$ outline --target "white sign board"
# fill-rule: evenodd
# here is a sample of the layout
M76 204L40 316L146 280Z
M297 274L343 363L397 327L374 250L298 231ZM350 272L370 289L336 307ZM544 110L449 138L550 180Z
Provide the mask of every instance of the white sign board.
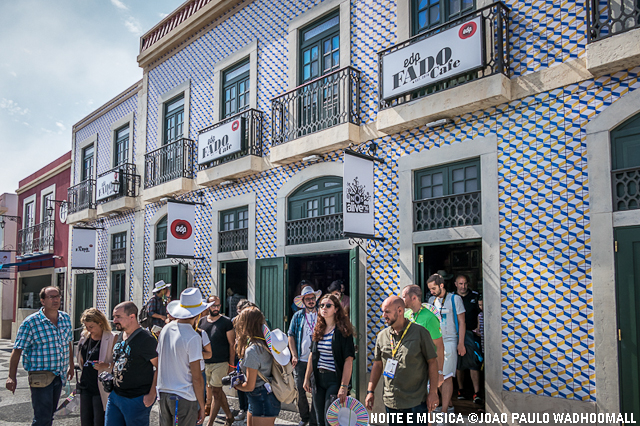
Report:
M204 164L237 152L242 149L242 117L225 124L200 134L198 140L198 164Z
M68 205L66 202L62 202L59 209L59 219L61 223L66 223L66 222L68 215Z
M383 99L395 97L455 76L483 66L484 62L482 45L483 39L482 23L481 16L428 38L405 47L382 57Z
M190 258L194 257L194 233L195 211L195 205L182 203L168 202L167 207L168 228L166 253L167 257L183 257Z
M73 228L72 233L72 248L71 252L72 260L71 264L72 268L81 269L95 269L96 265L96 244L97 230L93 229Z
M372 236L374 235L373 173L373 160L350 154L345 151L344 158L343 185L343 202L344 232Z
M97 195L96 198L99 201L110 197L119 194L119 176L118 172L114 172L105 174L97 179L96 186Z
M12 263L12 252L10 251L0 251L0 265L3 265ZM10 279L11 277L11 267L3 267L0 271L0 279Z

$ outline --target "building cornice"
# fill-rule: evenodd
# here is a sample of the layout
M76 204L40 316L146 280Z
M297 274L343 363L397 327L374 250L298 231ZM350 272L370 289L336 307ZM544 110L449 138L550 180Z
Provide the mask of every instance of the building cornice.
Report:
M73 126L72 133L74 133L86 126L100 116L126 101L139 92L142 86L142 80L140 80L98 108L75 124Z

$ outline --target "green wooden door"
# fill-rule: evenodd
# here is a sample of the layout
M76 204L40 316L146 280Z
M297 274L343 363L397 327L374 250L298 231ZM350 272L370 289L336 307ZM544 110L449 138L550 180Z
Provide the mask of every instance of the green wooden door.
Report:
M285 326L287 321L286 314L286 298L284 274L284 270L285 258L273 258L269 259L256 259L256 302L273 328L278 328L284 332L286 332Z
M359 247L357 246L349 251L349 283L350 305L350 319L355 331L355 345L359 349L365 341L364 336L365 330L360 328L359 317L359 307L360 303L359 296ZM358 349L355 359L353 366L352 381L352 386L356 397L360 397L359 380L359 351Z
M628 227L615 229L615 237L617 246L616 255L616 270L617 310L619 333L619 354L618 359L619 371L621 412L628 413L634 413L637 418L640 414L640 359L638 355L638 343L640 339L640 298L640 227Z
M93 272L88 274L82 274L76 275L75 314L75 324L74 329L78 329L81 325L80 321L83 311L93 306L93 296L94 276ZM78 340L80 336L80 331L76 331L74 334L74 339Z
M177 278L176 282L177 298L179 298L181 293L187 288L188 280L188 269L187 265L183 264L179 264L174 267L177 271Z
M425 283L426 281L424 269L424 246L416 246L415 265L414 272L415 270L415 279L414 283L420 286L422 290L423 295L427 294L428 290Z
M162 279L166 283L172 283L171 270L172 266L167 266L163 267L158 267L154 268L154 284ZM148 298L155 296L151 291L154 287L152 284ZM172 295L175 290L171 290ZM171 287L175 287L174 285Z

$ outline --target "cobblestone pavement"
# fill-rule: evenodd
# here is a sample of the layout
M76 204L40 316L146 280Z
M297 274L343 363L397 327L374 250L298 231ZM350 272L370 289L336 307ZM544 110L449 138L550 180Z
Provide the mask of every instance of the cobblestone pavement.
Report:
M11 340L0 339L0 426L24 426L31 425L33 414L28 383L27 374L20 363L17 375L17 388L14 395L5 388L9 365L9 360L12 348ZM277 426L289 426L297 424L299 420L298 413L282 410L279 417L276 421ZM59 426L80 426L79 413L65 416L57 416L54 425ZM158 405L154 404L151 414L150 421L151 426L158 425ZM215 425L224 425L224 414L216 419ZM230 399L231 405L237 408L237 403L236 399ZM244 426L246 422L238 421L233 426ZM206 417L204 425L209 421ZM66 396L63 389L63 397Z

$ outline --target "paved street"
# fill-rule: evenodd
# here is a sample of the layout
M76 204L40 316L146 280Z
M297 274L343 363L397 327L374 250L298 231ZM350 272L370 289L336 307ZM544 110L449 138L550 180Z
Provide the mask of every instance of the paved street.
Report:
M9 340L0 339L0 426L6 425L17 426L23 426L31 425L33 413L32 409L28 384L27 374L20 363L17 376L18 382L18 386L14 395L5 388L6 379L8 375L10 352L11 354L12 344ZM75 413L67 416L57 416L54 425L59 426L76 426L80 425L79 413ZM298 419L297 413L282 410L280 416L275 425L288 426L298 423ZM152 409L150 425L158 425L158 408L156 403ZM216 424L220 425L224 424L224 414L216 420ZM245 422L236 422L233 426L242 426ZM237 402L234 400L229 401L237 408ZM205 424L209 421L207 417Z

